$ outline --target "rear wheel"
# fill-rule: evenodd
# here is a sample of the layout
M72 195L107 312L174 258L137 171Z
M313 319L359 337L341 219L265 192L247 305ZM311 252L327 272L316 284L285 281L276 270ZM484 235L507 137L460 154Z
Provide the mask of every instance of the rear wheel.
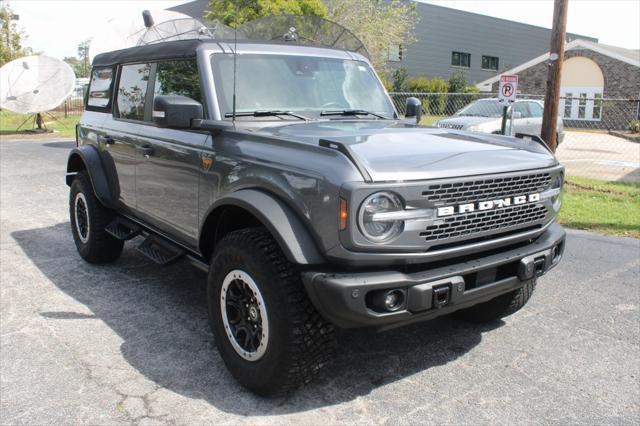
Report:
M212 258L208 280L207 292L209 319L219 351L228 369L241 385L263 396L285 395L301 385L308 383L330 359L335 345L334 327L322 318L308 299L296 267L287 261L278 245L268 232L262 228L252 228L231 232L220 241Z
M502 295L483 303L478 304L466 309L461 310L455 313L460 317L470 322L481 323L492 322L512 314L521 309L529 300L536 286L535 278L526 282L523 287L515 291Z
M96 197L86 172L82 171L76 176L71 186L70 193L70 219L73 237L78 251L82 258L89 263L106 263L116 260L122 252L124 243L106 232L105 227L113 220L114 212L103 206Z

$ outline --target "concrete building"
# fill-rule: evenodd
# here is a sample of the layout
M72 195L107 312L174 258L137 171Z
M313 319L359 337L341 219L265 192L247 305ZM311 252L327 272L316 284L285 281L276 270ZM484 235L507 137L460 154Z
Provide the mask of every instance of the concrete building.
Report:
M447 80L451 74L457 71L463 71L469 83L477 83L544 53L549 49L551 30L545 28L434 5L415 2L419 19L414 35L415 42L407 46L390 46L389 60L392 68L405 67L410 76L440 77ZM208 0L195 0L169 9L197 18L201 18L209 2ZM596 42L595 38L573 34L566 34L569 41L579 38Z

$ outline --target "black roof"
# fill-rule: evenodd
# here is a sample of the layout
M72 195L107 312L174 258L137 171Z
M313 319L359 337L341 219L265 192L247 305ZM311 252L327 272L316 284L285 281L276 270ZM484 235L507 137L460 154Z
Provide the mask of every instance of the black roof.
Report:
M211 42L212 40L189 39L185 40L171 41L140 46L133 47L99 54L95 56L93 63L93 67L110 66L118 64L132 62L195 57L197 48L204 42Z

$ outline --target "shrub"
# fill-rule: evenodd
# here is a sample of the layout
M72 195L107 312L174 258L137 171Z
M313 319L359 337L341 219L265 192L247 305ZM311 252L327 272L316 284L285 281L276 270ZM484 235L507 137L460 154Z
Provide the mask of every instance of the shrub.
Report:
M406 68L400 68L395 70L394 71L392 76L393 80L393 91L398 92L403 92L407 90L407 86L408 72Z
M628 130L633 133L640 133L640 120L633 120L629 122L628 126Z

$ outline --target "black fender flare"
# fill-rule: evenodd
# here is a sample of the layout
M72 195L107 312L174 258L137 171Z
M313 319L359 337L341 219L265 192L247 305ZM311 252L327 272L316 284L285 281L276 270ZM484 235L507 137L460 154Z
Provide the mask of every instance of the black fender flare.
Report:
M94 147L90 145L84 145L77 148L72 149L68 157L67 163L66 182L68 186L71 186L74 176L81 170L86 169L96 196L101 203L108 207L113 207L113 202L114 198L110 187L108 178L99 151Z
M235 206L246 210L260 221L277 241L288 260L294 263L304 265L314 265L326 263L325 259L319 251L311 234L295 212L281 200L267 193L253 189L242 189L227 195L216 201L210 209L207 218L218 209L227 206Z

